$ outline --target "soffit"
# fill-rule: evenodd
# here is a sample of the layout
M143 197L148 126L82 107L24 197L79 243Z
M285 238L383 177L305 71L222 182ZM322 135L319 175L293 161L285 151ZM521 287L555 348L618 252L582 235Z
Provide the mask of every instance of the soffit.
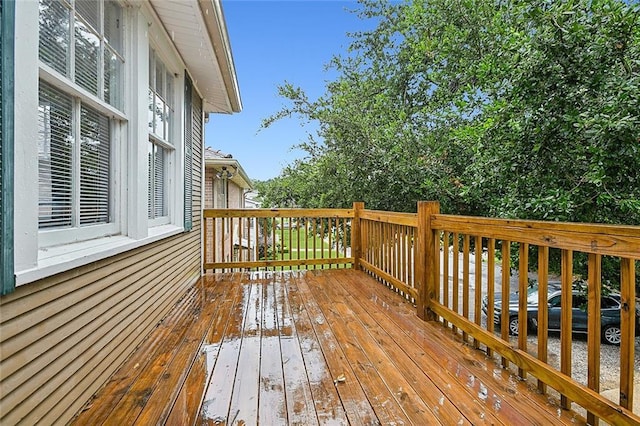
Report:
M236 75L221 6L219 0L182 0L178 1L152 0L151 4L167 33L173 42L187 67L194 84L203 97L204 107L205 112L224 113L238 112L242 109Z

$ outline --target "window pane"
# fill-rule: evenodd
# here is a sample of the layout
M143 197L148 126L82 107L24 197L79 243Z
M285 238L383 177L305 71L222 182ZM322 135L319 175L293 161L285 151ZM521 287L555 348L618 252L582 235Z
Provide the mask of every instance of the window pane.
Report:
M148 217L151 219L166 216L167 214L166 198L165 193L166 163L165 154L166 150L150 141L149 146L149 161L148 165L149 169L148 206Z
M87 90L94 95L98 95L98 74L100 46L100 39L92 32L81 21L76 21L75 30L75 82Z
M105 51L104 66L104 100L111 105L122 110L123 106L122 86L121 84L124 65L123 61L110 49L106 47Z
M99 21L99 1L95 0L75 0L75 5L76 13L96 31L96 32L100 32Z
M164 66L160 60L156 56L155 61L155 84L154 89L157 94L164 98L165 97L164 82Z
M71 226L73 211L72 207L73 181L72 165L73 161L72 114L72 102L71 98L44 82L40 82L39 99L39 135L38 139L39 193L39 228L45 228Z
M80 151L80 224L108 223L110 219L110 136L109 119L90 108L82 106L81 115L80 138L81 142Z
M109 45L111 47L122 56L124 56L123 47L124 32L122 14L122 9L116 1L106 1L104 5L104 11L105 15L104 20L104 34L106 41Z
M155 134L160 138L164 140L167 139L165 132L165 104L162 98L157 95L155 96L154 115L154 126Z
M154 110L154 95L153 91L149 88L148 103L149 106L148 111L148 130L150 133L154 133L154 115L155 117Z
M41 0L39 4L39 59L65 76L69 76L70 34L70 11L65 7L63 3L55 0Z
M165 187L165 150L158 146L155 147L154 166L154 217L159 217L166 216Z
M174 97L174 92L173 75L167 72L166 75L166 96L165 119L165 131L166 139L170 141L173 129L172 123L173 124Z

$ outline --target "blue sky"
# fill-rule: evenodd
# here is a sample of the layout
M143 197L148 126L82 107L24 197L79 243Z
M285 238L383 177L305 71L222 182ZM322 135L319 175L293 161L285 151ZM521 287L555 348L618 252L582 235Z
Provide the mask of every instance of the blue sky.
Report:
M360 7L355 1L257 1L223 0L223 6L243 104L243 111L233 115L211 114L206 129L206 145L233 155L252 179L264 180L277 176L283 167L302 155L300 151L291 150L293 146L307 139L306 132L314 128L304 128L296 118L279 121L267 129L259 130L263 119L279 111L287 102L277 94L277 86L287 81L303 88L312 100L324 93L325 82L332 79L332 75L324 69L334 54L345 53L350 41L346 33L370 28L372 24L359 19L351 10Z

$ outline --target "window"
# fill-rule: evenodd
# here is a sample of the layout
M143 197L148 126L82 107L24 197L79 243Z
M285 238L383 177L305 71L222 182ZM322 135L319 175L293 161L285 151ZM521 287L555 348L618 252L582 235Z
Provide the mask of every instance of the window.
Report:
M39 128L38 151L39 193L39 228L77 227L85 225L110 223L110 198L111 140L109 119L105 116L45 82L41 81L39 91Z
M174 151L173 147L175 114L174 83L175 77L170 73L155 51L150 48L149 57L149 68L148 129L150 134L148 160L149 175L148 198L148 218L153 220L150 225L156 225L169 222L168 202L169 202L167 194L169 185L167 179L169 175L170 158Z
M38 49L41 73L38 89L38 225L41 232L40 247L93 238L117 233L113 211L115 205L113 184L114 180L113 149L116 130L121 123L111 118L115 109L122 109L122 97L124 58L123 48L124 35L122 7L115 1L76 0L72 2L39 0L39 38Z
M75 2L67 2L56 0L40 0L39 7L39 57L42 62L83 89L112 106L122 110L123 99L122 92L122 78L124 67L124 51L123 10L115 0L108 0L101 2L93 0L75 0Z
M153 219L167 216L167 202L165 193L166 183L166 175L165 171L166 167L166 150L160 146L150 142L148 156L149 176L148 211L148 218Z

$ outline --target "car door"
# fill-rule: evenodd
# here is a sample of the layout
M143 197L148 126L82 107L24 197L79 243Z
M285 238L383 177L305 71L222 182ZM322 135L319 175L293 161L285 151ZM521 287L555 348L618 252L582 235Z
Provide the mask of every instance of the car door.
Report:
M572 301L572 327L573 331L586 332L587 330L588 317L587 308L587 297L581 294L573 294Z
M548 328L552 330L560 330L561 310L561 294L550 297L548 304Z

